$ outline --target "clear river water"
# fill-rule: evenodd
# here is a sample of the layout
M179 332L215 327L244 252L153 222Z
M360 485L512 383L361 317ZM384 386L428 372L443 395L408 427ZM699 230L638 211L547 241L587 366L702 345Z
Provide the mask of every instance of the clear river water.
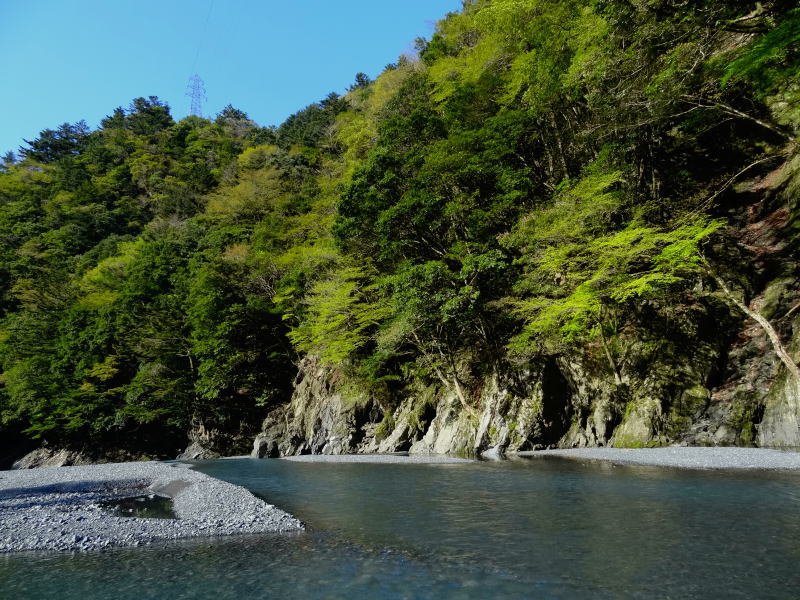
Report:
M627 467L557 458L534 458L509 461L456 464L340 464L241 459L196 462L196 468L211 475L244 486L305 521L309 530L303 533L205 539L92 553L32 553L0 556L0 598L118 599L256 598L799 598L800 590L800 473L695 471L648 467Z

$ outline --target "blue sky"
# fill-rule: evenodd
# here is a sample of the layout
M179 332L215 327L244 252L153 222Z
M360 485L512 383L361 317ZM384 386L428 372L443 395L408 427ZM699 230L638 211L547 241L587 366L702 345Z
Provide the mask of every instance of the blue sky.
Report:
M23 138L32 139L43 129L83 119L93 128L118 105L126 107L134 97L154 95L169 103L176 120L187 115L190 99L184 95L193 67L204 80L208 98L203 113L212 116L230 102L261 125L279 124L290 114L334 91L342 93L360 70L374 78L386 65L411 48L417 36L430 37L435 22L449 11L460 10L461 0L257 0L0 0L0 54L3 58L3 91L0 95L0 153L18 148Z

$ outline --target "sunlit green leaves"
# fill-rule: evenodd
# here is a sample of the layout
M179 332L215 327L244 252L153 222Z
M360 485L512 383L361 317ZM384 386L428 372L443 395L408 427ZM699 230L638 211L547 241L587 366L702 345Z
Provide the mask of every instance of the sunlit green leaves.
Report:
M505 240L505 244L522 252L518 262L524 265L525 274L516 286L521 297L516 304L516 312L525 321L524 332L514 340L513 347L521 350L536 337L562 339L569 342L593 336L598 330L602 306L658 296L698 271L700 243L722 226L723 222L698 216L671 229L661 229L647 225L635 217L620 229L620 218L625 215L624 175L619 171L606 172L598 163L587 168L584 177L575 182L565 181L549 207L527 215Z
M326 362L336 364L342 363L351 358L356 351L370 341L375 329L390 313L390 309L379 295L377 285L369 283L365 272L357 267L348 267L335 271L312 287L305 301L308 305L305 319L288 334L299 350L319 355Z
M757 86L763 89L773 86L780 80L789 76L795 79L799 76L796 58L800 50L800 8L792 11L774 28L767 33L756 37L754 41L739 51L737 56L725 66L721 84L725 86L738 79L753 79Z

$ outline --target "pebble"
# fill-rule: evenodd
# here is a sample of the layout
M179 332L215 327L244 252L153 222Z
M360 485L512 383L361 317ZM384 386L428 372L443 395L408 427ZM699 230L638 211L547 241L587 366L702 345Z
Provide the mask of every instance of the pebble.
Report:
M14 471L0 471L0 553L37 550L87 551L117 546L139 545L174 539L217 535L250 534L303 530L303 524L292 516L254 496L246 489L192 470L180 463L139 462L69 467L54 467ZM184 483L172 497L176 519L160 519L117 516L99 506L101 502L157 492L175 481Z
M534 457L558 456L570 458L608 461L619 464L700 469L786 470L800 470L800 452L761 448L721 447L698 447L674 446L670 447L632 449L628 448L588 448L547 450L519 452L517 456Z

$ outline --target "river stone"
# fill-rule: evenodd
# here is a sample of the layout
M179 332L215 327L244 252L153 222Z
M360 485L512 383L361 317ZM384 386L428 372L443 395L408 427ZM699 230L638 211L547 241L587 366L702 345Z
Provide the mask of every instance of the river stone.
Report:
M219 457L216 453L210 450L198 441L193 441L186 449L186 450L177 456L177 460L195 460Z
M12 469L16 470L25 469L31 469L43 467L56 467L76 465L86 465L91 464L91 460L83 454L79 452L62 449L53 449L46 447L41 447L27 454L23 457L13 463Z

